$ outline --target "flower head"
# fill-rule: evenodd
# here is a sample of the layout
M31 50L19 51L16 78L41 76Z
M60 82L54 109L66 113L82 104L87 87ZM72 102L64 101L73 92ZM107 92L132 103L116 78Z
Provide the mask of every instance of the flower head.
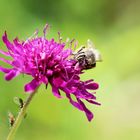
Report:
M46 25L44 31L44 36L42 37L35 36L30 38L25 41L20 42L17 38L15 39L14 39L12 43L8 40L6 32L4 34L2 38L8 50L7 52L0 50L0 53L8 57L12 57L14 59L12 60L7 60L3 58L0 58L0 60L5 62L11 65L13 67L11 68L5 68L1 66L0 67L0 71L4 72L5 74L5 79L9 81L10 80L11 80L20 74L25 74L33 76L33 80L25 85L25 88L24 86L26 92L33 92L39 85L43 83L47 86L49 82L53 90L52 91L53 93L56 97L61 98L60 90L64 92L72 105L79 109L79 110L84 111L89 121L93 118L93 116L92 112L88 110L82 100L82 99L87 101L92 104L101 105L95 101L96 99L94 91L93 93L89 92L89 90L94 90L98 89L98 84L93 81L94 80L81 81L79 75L83 73L82 69L76 60L70 59L70 57L72 54L72 50L70 49L64 49L66 43L61 43L61 41L58 42L53 39L49 40L45 38L46 32L48 25ZM76 100L72 99L71 95L75 95Z

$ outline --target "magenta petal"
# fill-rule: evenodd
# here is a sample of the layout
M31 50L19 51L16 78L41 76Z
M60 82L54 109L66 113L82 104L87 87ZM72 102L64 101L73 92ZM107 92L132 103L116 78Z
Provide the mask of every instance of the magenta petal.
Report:
M93 118L94 117L92 112L89 110L87 108L83 102L79 99L77 99L78 101L81 105L82 106L85 113L88 119L88 121L91 121Z
M16 47L17 46L21 46L21 45L17 37L13 40L13 41Z
M12 50L13 46L11 42L10 42L7 37L6 30L4 34L2 37L3 41L6 45L9 50Z
M52 87L52 91L55 97L56 96L57 98L61 98L61 95L58 88L58 84L57 86L55 83L54 80L50 81L50 83Z
M101 105L101 104L95 101L87 99L88 102L96 105Z
M87 84L93 82L95 80L91 79L89 80L85 80L87 81L83 82Z
M0 66L0 71L1 71L5 73L9 73L12 69L4 68Z
M15 60L17 61L13 61L12 64L14 66L20 68L23 66L20 60Z
M53 83L56 87L65 87L66 86L66 82L60 77L56 77L55 79L54 77L52 81Z
M43 83L47 85L48 83L48 78L46 77L42 77L41 80Z
M81 105L75 101L73 100L72 99L70 95L71 94L66 94L66 95L68 98L71 104L75 107L82 111L83 111L83 109Z
M95 90L99 88L99 85L96 83L92 83L85 85L86 88L91 90Z
M5 75L5 79L8 81L12 80L14 78L20 74L20 72L16 70L11 70L10 72Z
M0 61L2 61L6 63L11 65L12 61L4 59L5 58L0 58Z
M0 53L6 56L10 56L9 52L7 52L0 50Z
M34 79L30 82L31 83L26 84L24 88L25 90L25 92L32 92L40 85L39 81L38 81Z
M58 98L62 98L58 89L57 87L56 89L56 87L52 85L52 91L55 97L56 96Z
M64 51L63 54L64 59L68 57L68 56L72 54L72 53L71 49L68 49Z

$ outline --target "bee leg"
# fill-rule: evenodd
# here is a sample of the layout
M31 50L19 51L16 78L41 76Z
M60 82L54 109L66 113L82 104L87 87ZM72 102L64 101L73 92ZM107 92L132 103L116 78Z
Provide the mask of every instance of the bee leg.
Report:
M85 47L86 46L81 46L77 53L80 53Z

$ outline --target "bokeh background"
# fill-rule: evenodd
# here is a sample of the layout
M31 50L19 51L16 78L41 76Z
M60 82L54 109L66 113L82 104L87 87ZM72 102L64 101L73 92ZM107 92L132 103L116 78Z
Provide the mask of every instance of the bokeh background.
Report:
M16 135L15 140L28 140L32 139L37 140L77 140L110 140L140 140L140 1L138 0L58 0L0 0L0 37L4 32L6 30L10 39L11 40L17 36L22 40L23 40L32 35L37 27L42 35L42 30L46 22L51 25L51 29L48 35L48 38L53 37L57 39L57 32L61 31L63 38L66 39L66 37L74 38L78 40L80 45L85 44L88 38L94 41L95 45L100 51L104 62L98 63L96 68L86 71L84 75L80 77L85 80L86 79L93 78L100 83L100 88L97 92L97 100L103 104L99 108L99 106L86 105L94 112L95 117L93 121L89 123L84 114L69 104L68 99L57 99L52 95L50 87L46 90L43 84L38 93L34 98L28 110L27 116L23 121ZM7 112L10 110L16 115L18 111L18 107L14 104L13 99L16 96L26 98L28 94L24 94L23 85L28 82L31 78L26 76L19 76L12 81L8 82L3 79L3 73L0 73L0 140L5 140L9 130ZM1 39L0 44L0 48L5 50L5 46Z

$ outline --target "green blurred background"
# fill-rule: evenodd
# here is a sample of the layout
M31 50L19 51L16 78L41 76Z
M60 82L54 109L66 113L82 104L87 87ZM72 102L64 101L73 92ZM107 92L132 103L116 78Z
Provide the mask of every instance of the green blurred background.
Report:
M40 28L40 36L42 33L42 29L46 22L51 25L51 29L48 38L55 37L57 40L57 31L61 31L63 37L66 39L66 37L75 38L79 41L79 45L85 44L88 38L94 41L95 45L101 52L103 60L103 63L98 63L96 68L87 71L81 78L85 80L93 77L96 81L100 83L100 88L97 92L97 100L103 104L99 107L86 104L94 113L95 117L93 121L89 123L86 118L84 113L79 111L71 105L69 103L67 99L57 99L52 95L50 86L46 91L44 85L42 85L38 93L34 98L28 110L27 117L23 121L16 135L15 140L28 140L32 139L37 140L74 140L78 139L83 140L140 140L140 1L138 0L57 0L0 0L0 37L4 32L6 30L10 39L11 40L17 36L22 40L23 40L32 35L36 28ZM13 99L16 95L25 99L28 94L24 94L23 85L28 82L31 78L26 76L20 76L10 82L5 81L3 77L3 73L0 73L0 140L5 140L9 130L7 112L10 110L16 115L18 111L18 107L13 103ZM1 39L0 44L1 49L6 48Z

